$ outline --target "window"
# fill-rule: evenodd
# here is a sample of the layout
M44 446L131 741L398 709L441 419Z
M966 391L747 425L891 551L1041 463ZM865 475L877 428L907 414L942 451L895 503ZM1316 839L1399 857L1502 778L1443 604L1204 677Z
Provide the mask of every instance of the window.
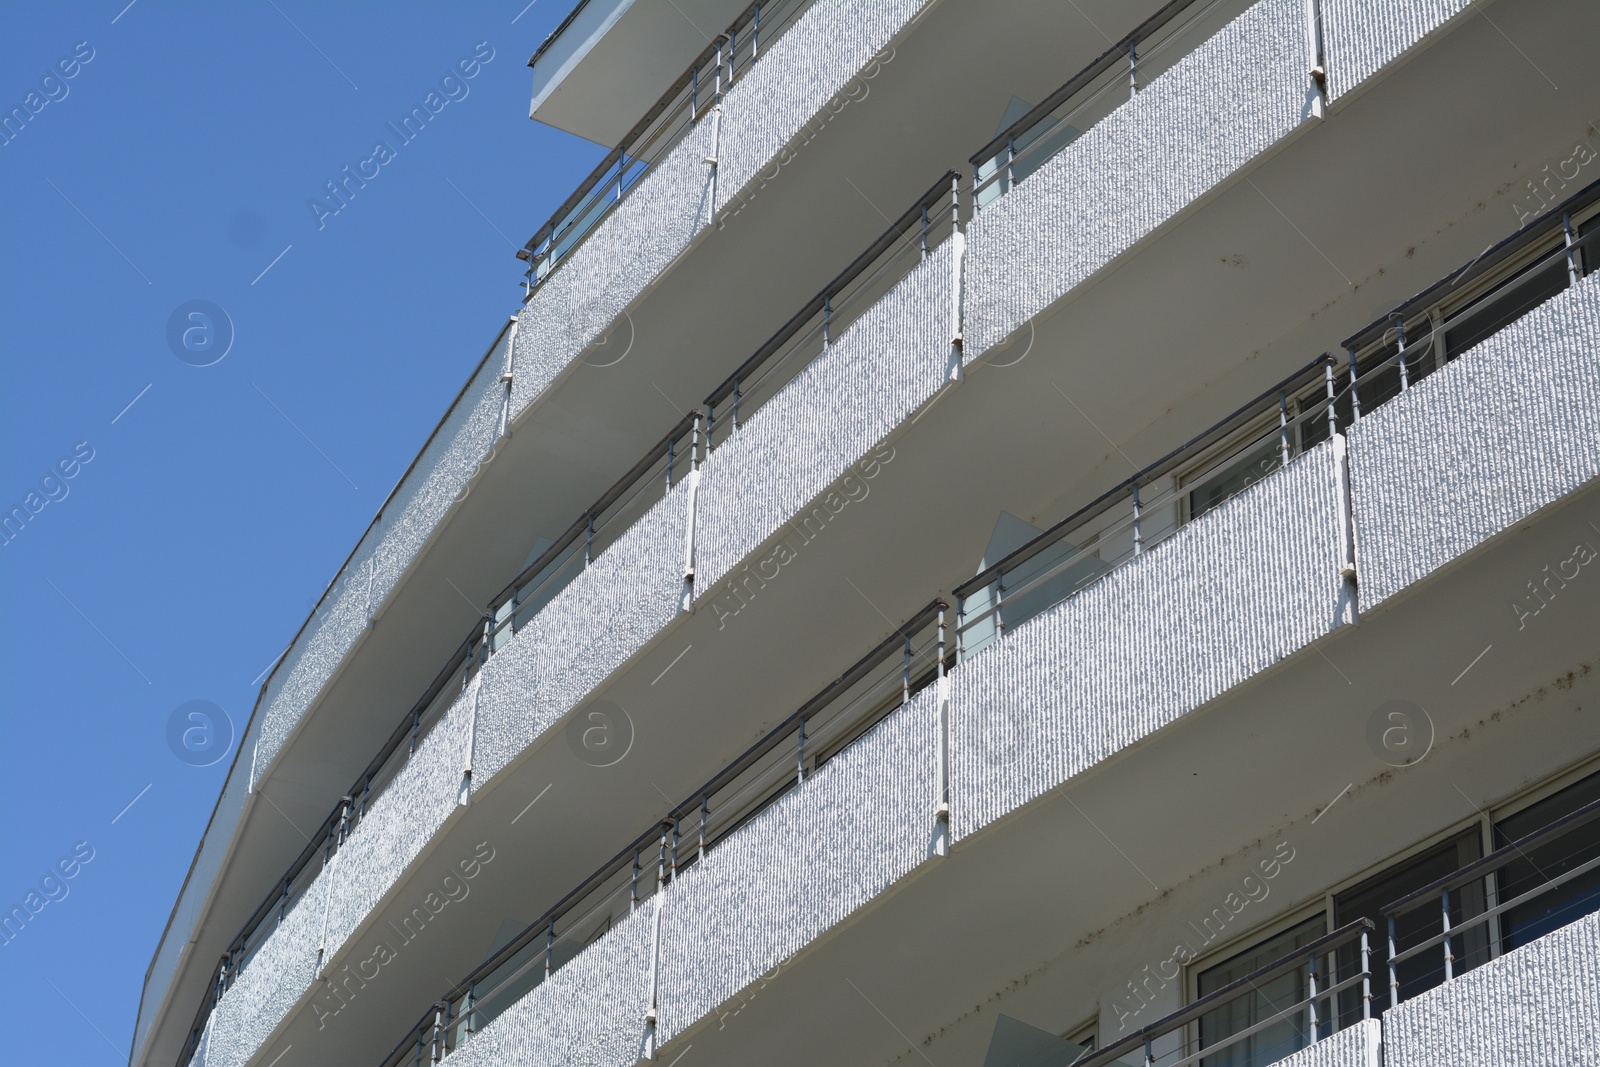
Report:
M1387 968L1387 924L1379 909L1481 857L1481 828L1477 826L1397 863L1334 898L1335 929L1364 916L1377 926L1372 954L1374 1014L1389 1007ZM1442 948L1401 961L1397 975L1401 1001L1439 985L1444 979ZM1396 923L1396 943L1400 952L1443 931L1441 909L1426 907L1399 917ZM1454 943L1454 971L1458 974L1487 960L1489 953L1483 925L1465 933ZM1471 884L1451 897L1451 926L1482 913L1485 907L1482 888ZM1350 990L1340 998L1341 1026L1361 1018L1360 990ZM1359 971L1355 947L1339 953L1340 974Z
M1306 971L1298 970L1259 984L1253 993L1236 998L1199 1018L1199 1043L1202 1050L1228 1040L1305 999L1308 991ZM1319 916L1300 923L1199 973L1196 993L1202 998L1301 948L1325 935L1325 917ZM1302 1009L1200 1060L1202 1067L1264 1067L1310 1044L1309 1014Z
M1516 948L1600 909L1600 869L1595 869L1500 915L1501 951ZM1533 848L1498 872L1497 897L1506 902L1600 855L1600 821L1595 821L1547 844ZM1495 827L1495 848L1502 848L1600 798L1600 773L1596 773L1498 821Z

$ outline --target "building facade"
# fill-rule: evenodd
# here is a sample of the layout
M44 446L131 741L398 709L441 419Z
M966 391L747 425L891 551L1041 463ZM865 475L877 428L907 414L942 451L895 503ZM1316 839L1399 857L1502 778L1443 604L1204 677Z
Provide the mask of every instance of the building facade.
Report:
M267 682L147 977L130 1062L138 1067L575 1064L1251 1065L1600 1064L1600 126L1600 7L1577 0L771 0L582 0L533 58L533 118L615 148L522 250L524 297Z

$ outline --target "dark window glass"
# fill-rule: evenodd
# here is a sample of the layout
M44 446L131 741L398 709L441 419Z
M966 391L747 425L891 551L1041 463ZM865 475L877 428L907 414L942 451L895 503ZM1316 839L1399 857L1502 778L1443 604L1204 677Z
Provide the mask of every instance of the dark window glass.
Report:
M1373 1014L1389 1007L1389 978L1387 966L1387 922L1380 909L1482 857L1479 832L1474 828L1394 866L1335 897L1335 928L1365 916L1376 926L1371 955ZM1442 945L1400 962L1397 973L1400 999L1405 1000L1442 983L1444 976ZM1441 904L1430 903L1397 918L1395 934L1398 952L1443 932ZM1454 971L1458 974L1488 959L1487 935L1482 924L1453 941ZM1482 913L1485 907L1481 885L1470 885L1452 894L1450 911L1452 927ZM1353 988L1340 996L1341 1026L1361 1019L1361 990ZM1339 975L1359 973L1359 946L1348 946L1338 953Z
M1565 256L1555 255L1525 268L1506 283L1481 298L1467 309L1455 313L1445 332L1446 359L1452 359L1496 333L1566 288L1569 280Z
M1200 1050L1213 1047L1306 999L1308 974L1304 966L1257 986L1199 1018ZM1264 1067L1310 1044L1309 1013L1303 1007L1280 1020L1201 1059L1201 1067ZM1222 988L1320 938L1326 931L1323 917L1307 921L1199 973L1196 992L1203 997Z
M1593 870L1501 914L1502 950L1511 950L1600 909L1600 869ZM1498 872L1498 897L1504 903L1600 855L1600 819L1545 844L1532 847ZM1501 821L1495 826L1496 848L1501 848L1600 798L1600 774L1595 774Z

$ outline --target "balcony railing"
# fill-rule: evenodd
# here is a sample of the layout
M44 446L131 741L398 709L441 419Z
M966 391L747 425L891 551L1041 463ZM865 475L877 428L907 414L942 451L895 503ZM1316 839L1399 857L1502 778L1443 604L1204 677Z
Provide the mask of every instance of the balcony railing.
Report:
M1600 890L1579 880L1600 868L1600 852L1591 833L1579 833L1600 819L1600 801L1595 801L1380 909L1386 926L1388 994L1389 1008L1486 961L1504 941L1503 923L1514 912L1536 902L1549 903L1532 926L1535 937L1574 922L1600 908ZM1560 898L1553 894L1564 886L1572 889Z
M1200 44L1217 20L1219 8L1230 18L1242 4L1215 0L1172 0L971 156L974 211L985 209L1142 88Z
M336 805L300 855L247 922L216 967L179 1062L185 1064L201 1040L210 1010L239 976L275 924L334 855L483 664L684 476L705 458L717 428L716 444L727 442L739 424L826 349L827 344L957 229L961 185L959 175L952 170L942 177L841 273L706 399L710 417L690 411L623 476L577 519L490 602L481 621L462 641L415 705L407 712L370 764ZM725 405L726 426L714 414L718 404Z
M945 652L945 603L932 601L845 672L618 853L437 1001L383 1061L382 1067L414 1067L437 1063L606 932L732 834L938 677L949 664Z
M728 439L743 417L746 421L758 406L774 395L856 320L958 228L962 181L958 172L951 170L939 179L868 247L705 399L710 446Z
M1323 355L1203 433L1138 472L956 588L958 652L964 658L1012 627L1064 600L1232 496L1415 385L1423 378L1600 265L1600 184L1592 184L1474 261L1344 341L1345 360Z
M527 263L525 292L527 298L637 186L638 182L717 106L731 85L746 73L764 51L808 9L815 0L770 0L751 4L723 33L717 36L629 132L516 254Z
M1293 1046L1303 1048L1336 1031L1342 1014L1336 998L1360 989L1361 1019L1372 1018L1370 939L1375 925L1364 917L1287 954L1118 1041L1075 1061L1073 1067L1105 1067L1112 1064L1141 1064L1145 1067L1187 1067L1191 1064L1233 1063L1229 1050L1238 1043L1255 1038L1274 1028L1290 1030ZM1191 1026L1237 1005L1255 1006L1264 1003L1269 1014L1195 1051L1187 1051L1200 1043L1189 1039ZM1294 992L1275 998L1264 992L1287 978L1295 984ZM1357 968L1340 975L1340 957L1352 956L1360 961ZM1244 1062L1257 1063L1247 1052Z

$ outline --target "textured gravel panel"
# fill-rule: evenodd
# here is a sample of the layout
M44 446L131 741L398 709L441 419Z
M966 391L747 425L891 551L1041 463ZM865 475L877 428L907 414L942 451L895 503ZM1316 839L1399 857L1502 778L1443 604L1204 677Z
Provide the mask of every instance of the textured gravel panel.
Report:
M308 887L283 918L281 923L248 963L213 1012L203 1063L207 1067L237 1067L249 1061L310 985L315 975L328 880L320 876Z
M939 388L947 374L950 356L950 295L954 242L946 241L856 322L710 454L702 469L696 544L696 587L701 596L843 474Z
M935 824L938 709L936 688L931 686L731 837L722 842L669 889L663 927L661 1037L667 1041L772 970L924 861Z
M756 65L725 95L719 152L718 211L765 168L808 124L862 96L856 89L835 100L889 43L932 0L819 0L761 56Z
M332 960L347 938L390 891L457 805L471 724L473 693L470 687L456 701L364 817L339 852L328 873L336 879L327 937L328 959Z
M498 379L504 368L505 346L503 340L483 363L372 528L367 532L305 629L271 677L265 698L257 713L265 715L254 762L254 782L259 782L281 747L366 627L368 606L378 613L387 597L459 495L494 443L505 393Z
M687 531L688 482L680 482L535 616L484 666L472 776L477 786L489 780L666 626L679 612Z
M522 309L515 353L511 415L519 414L633 302L689 244L711 218L711 168L705 161L712 151L712 123L702 122L642 179L616 209L565 260Z
M1359 421L1349 432L1361 602L1370 608L1600 474L1600 274L1592 274Z
M1262 0L1072 143L973 220L968 231L964 332L967 361L977 358L1295 128L1307 108L1309 79L1304 0Z
M1469 5L1470 0L1322 0L1323 39L1329 78L1329 98L1336 99L1351 90Z
M1373 1019L1358 1022L1343 1030L1322 1039L1307 1048L1277 1061L1274 1067L1383 1067L1381 1048L1382 1032L1380 1020Z
M1474 1067L1597 1067L1600 1063L1600 914L1592 914L1388 1011L1383 1018L1385 1067L1434 1067L1459 1064Z
M648 1006L653 907L647 904L621 922L552 976L492 1021L470 1041L448 1057L450 1067L505 1067L534 1064L568 1067L629 1067L638 1060L645 1030L644 1016Z
M1339 593L1338 489L1331 441L1246 490L1064 602L1019 626L963 663L952 675L952 804L956 836L966 836L1246 680L1327 632L1335 622Z

